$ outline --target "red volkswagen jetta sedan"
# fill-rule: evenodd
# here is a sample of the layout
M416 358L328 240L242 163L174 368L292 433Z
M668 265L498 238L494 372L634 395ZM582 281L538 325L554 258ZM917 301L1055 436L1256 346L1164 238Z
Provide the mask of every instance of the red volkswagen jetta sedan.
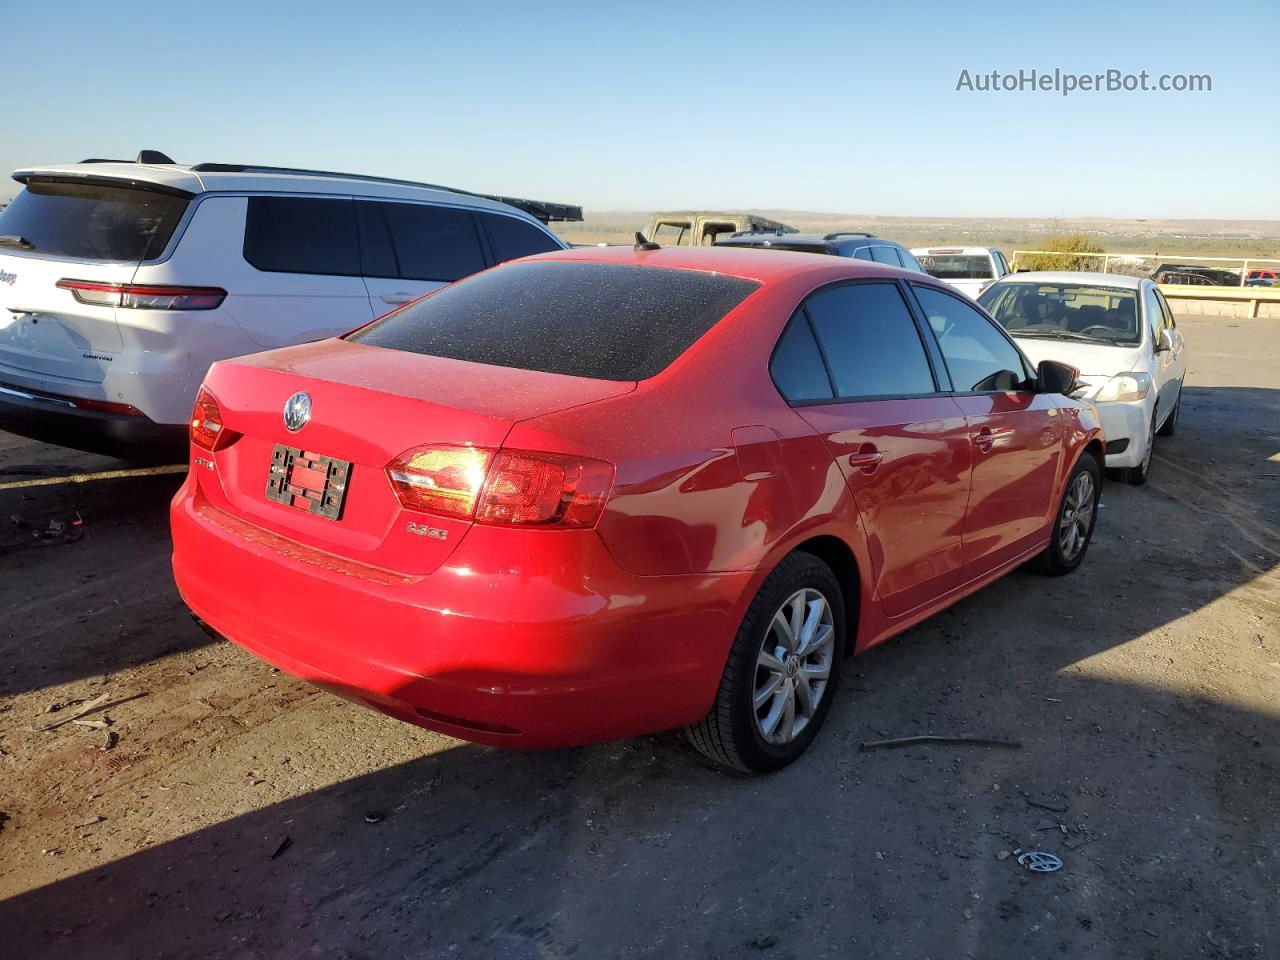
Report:
M344 337L214 364L199 395L191 423L192 469L172 505L175 576L183 598L206 627L294 674L396 716L465 739L509 747L559 747L685 726L693 743L722 766L749 771L773 770L795 759L815 737L835 696L843 656L869 648L1030 559L1048 573L1067 573L1082 561L1091 538L1101 480L1102 442L1094 409L1067 397L1076 371L1053 363L1034 371L1002 329L970 301L923 275L844 258L712 248L594 248L543 255L491 269L414 302Z

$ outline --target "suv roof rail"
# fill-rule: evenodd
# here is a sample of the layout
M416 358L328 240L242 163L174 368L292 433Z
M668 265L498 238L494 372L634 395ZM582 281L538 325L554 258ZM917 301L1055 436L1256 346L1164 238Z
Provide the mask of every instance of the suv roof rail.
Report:
M826 234L823 238L825 240L832 240L844 237L863 237L872 238L877 236L872 233L861 231L838 231Z
M555 221L580 221L584 220L581 206L474 192L457 188L417 181L377 176L299 168L278 167L265 165L204 162L193 165L190 169L197 173L242 173L285 174L327 177L348 180L428 188L463 195L489 199L515 207L544 222Z

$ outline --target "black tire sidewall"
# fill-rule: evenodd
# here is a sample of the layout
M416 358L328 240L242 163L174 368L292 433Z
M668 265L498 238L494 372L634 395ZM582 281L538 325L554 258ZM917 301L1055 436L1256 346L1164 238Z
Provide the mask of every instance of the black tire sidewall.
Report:
M731 692L732 731L741 758L753 771L764 772L779 769L798 758L818 734L835 698L845 652L846 624L843 597L839 582L829 567L817 557L807 554L797 554L798 561L774 572L782 574L766 581L741 628L737 642L742 644ZM831 672L826 690L814 716L799 736L788 744L778 745L767 743L757 728L752 705L757 658L775 613L785 599L805 587L821 591L831 608L835 633Z

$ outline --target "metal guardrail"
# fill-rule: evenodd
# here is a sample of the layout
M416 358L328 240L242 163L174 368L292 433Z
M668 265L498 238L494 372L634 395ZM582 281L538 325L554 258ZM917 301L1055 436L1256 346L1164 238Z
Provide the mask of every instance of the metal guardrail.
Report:
M1167 300L1222 301L1235 303L1248 302L1248 317L1258 317L1260 304L1269 303L1280 305L1280 287L1237 287L1167 284L1157 284Z
M1240 269L1240 286L1244 287L1250 268L1264 267L1280 269L1280 259L1256 257L1211 257L1162 253L1146 254L1131 254L1026 250L1015 250L1010 261L1011 267L1016 271L1019 258L1029 256L1051 256L1093 260L1102 260L1102 273L1124 273L1125 271L1112 269L1113 265L1138 266L1144 262L1183 263L1188 265L1231 264L1230 269ZM1218 286L1218 289L1231 289Z

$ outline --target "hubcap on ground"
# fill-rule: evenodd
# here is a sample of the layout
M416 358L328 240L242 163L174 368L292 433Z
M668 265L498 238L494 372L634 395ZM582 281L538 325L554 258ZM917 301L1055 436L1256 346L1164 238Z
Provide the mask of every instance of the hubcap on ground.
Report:
M1059 534L1062 552L1065 560L1072 561L1084 547L1089 531L1095 508L1095 486L1091 474L1082 471L1072 482L1067 492L1063 510L1059 525Z
M753 713L758 730L767 742L782 745L794 740L810 722L827 691L834 654L834 623L831 608L824 595L816 590L807 588L798 591L786 600L774 614L758 655L753 692Z

